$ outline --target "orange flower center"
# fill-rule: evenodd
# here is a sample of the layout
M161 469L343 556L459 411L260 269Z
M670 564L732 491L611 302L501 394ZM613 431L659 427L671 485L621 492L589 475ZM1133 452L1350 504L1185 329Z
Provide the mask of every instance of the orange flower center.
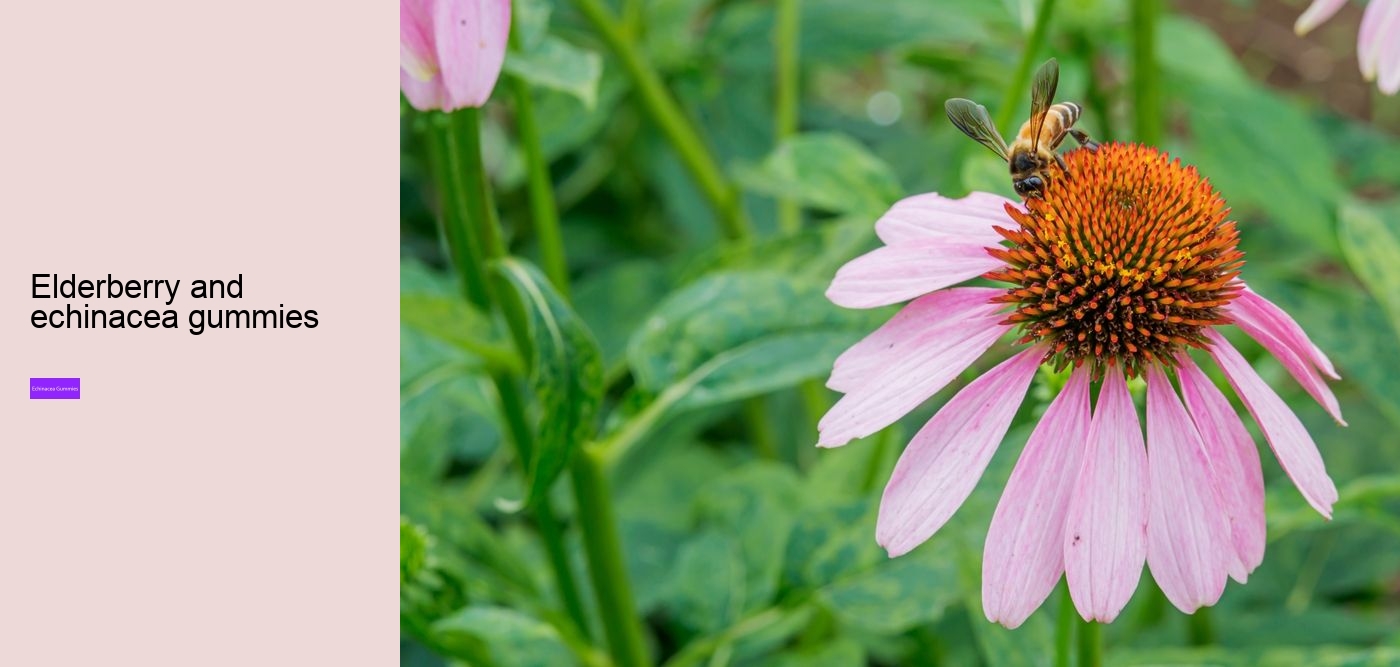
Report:
M1107 142L1094 151L1079 149L1065 155L1069 174L1054 169L1041 197L1026 202L1028 213L1006 207L1020 229L996 229L1011 245L988 251L1008 265L984 277L1015 284L998 301L1016 305L1005 323L1019 325L1023 343L1048 343L1049 359L1059 368L1090 363L1097 378L1107 366L1121 364L1130 375L1139 374L1151 361L1171 366L1174 354L1184 346L1206 347L1202 328L1228 323L1222 308L1236 293L1230 284L1243 264L1243 255L1237 248L1238 233L1223 200L1193 166L1184 166L1153 147Z

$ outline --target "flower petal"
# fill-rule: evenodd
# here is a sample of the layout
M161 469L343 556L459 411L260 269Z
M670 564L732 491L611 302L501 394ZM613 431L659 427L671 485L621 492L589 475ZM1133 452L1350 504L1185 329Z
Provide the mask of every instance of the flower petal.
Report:
M1147 415L1149 515L1147 529L1147 563L1154 578L1167 598L1185 614L1215 604L1223 593L1234 552L1227 515L1217 490L1203 442L1168 378L1155 364L1147 367Z
M1326 472L1324 463L1314 442L1297 417L1218 331L1208 329L1205 334L1212 343L1210 352L1266 437L1281 466L1308 502L1325 517L1330 518L1332 505L1338 498L1336 487Z
M989 302L991 298L1004 293L1000 288L962 287L943 290L918 298L903 308L885 324L847 350L836 359L827 386L835 390L849 393L881 373L892 362L910 354L910 350L935 337L963 337L970 321L992 317L1003 305Z
M876 540L893 557L906 553L926 540L942 527L972 491L1006 432L1045 353L1042 348L1028 349L1005 361L975 380L953 397L913 438L900 457L883 493L877 521Z
M1339 424L1347 425L1341 414L1338 401L1309 358L1305 356L1299 346L1289 344L1273 333L1277 329L1266 319L1259 318L1253 306L1247 303L1240 306L1227 307L1227 311L1238 326L1274 355L1309 394L1322 405Z
M984 353L1009 327L999 323L1000 316L992 315L967 320L954 327L935 328L906 345L898 356L884 358L883 367L870 369L868 373L879 373L883 382L862 382L863 375L853 381L857 386L835 404L819 422L819 446L829 447L843 445L851 440L872 434L899 419L940 390Z
M961 199L951 199L933 192L912 196L895 203L875 224L876 235L886 244L893 245L933 237L951 237L982 242L987 246L996 243L1002 239L993 229L992 225L1010 226L1014 224L1005 210L1004 205L1013 202L1000 196L988 193L974 192Z
M1396 29L1395 22L1400 20L1400 2L1393 0L1372 0L1365 9L1359 29L1357 43L1358 63L1363 76L1369 81L1375 79L1380 71L1383 49L1387 44L1387 40L1394 40Z
M1314 344L1295 320L1279 307L1246 286L1227 306L1227 310L1235 320L1246 320L1246 324L1239 324L1243 329L1247 325L1267 332L1294 351L1299 356L1309 360L1325 374L1335 380L1340 378L1329 358Z
M849 262L839 269L826 295L835 304L850 308L870 308L902 302L970 279L1002 266L1003 262L988 255L985 245L964 239L932 237L877 249Z
M401 68L401 89L411 106L420 111L439 109L443 108L443 101L441 81L440 77L435 76L427 81L421 81Z
M418 81L427 81L437 73L435 45L433 39L430 0L400 0L400 6L401 68Z
M1314 0L1308 8L1300 15L1295 23L1295 33L1301 36L1305 34L1332 17L1340 8L1346 4L1347 0Z
M1063 545L1067 583L1076 608L1084 619L1109 622L1116 618L1136 589L1146 557L1147 491L1147 459L1140 424L1123 376L1116 366L1106 372L1087 438L1087 449L1070 502Z
M1178 376L1186 406L1203 440L1225 509L1230 518L1232 540L1237 556L1238 566L1232 565L1231 576L1242 583L1262 561L1265 550L1266 535L1264 483L1258 452L1254 442L1229 400L1205 375L1187 354L1178 354Z
M491 94L502 68L508 41L511 13L510 0L434 0L433 23L439 66L449 109L482 106Z
M1378 86L1381 91L1388 95L1393 95L1400 91L1400 0L1373 0L1377 2L1387 2L1391 5L1388 24L1381 26L1379 38L1381 42L1378 65L1379 77Z
M1064 572L1064 537L1066 513L1080 466L1091 419L1089 392L1090 372L1079 368L1072 373L1066 386L1049 406L1027 442L1001 496L987 534L984 550L982 589L984 612L988 620L1013 628L1018 627L1044 602Z

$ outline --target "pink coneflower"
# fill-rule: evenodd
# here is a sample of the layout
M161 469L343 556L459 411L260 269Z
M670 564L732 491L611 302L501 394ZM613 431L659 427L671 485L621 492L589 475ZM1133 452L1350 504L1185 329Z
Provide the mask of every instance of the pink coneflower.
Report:
M1338 495L1316 447L1297 417L1216 329L1233 322L1262 345L1340 422L1340 409L1321 376L1337 377L1330 362L1291 318L1238 279L1244 261L1224 202L1197 172L1151 147L1105 143L1098 151L1077 150L1065 155L1072 176L1052 179L1043 196L1021 205L981 192L956 201L930 193L896 203L874 227L885 245L840 268L827 294L837 305L863 309L914 299L887 323L839 357L827 385L846 394L820 421L820 446L838 446L884 429L944 387L1008 332L1017 329L1022 350L961 389L914 437L902 454L883 493L875 538L893 556L904 554L931 537L968 497L1005 434L1041 364L1074 369L1026 443L992 519L984 549L983 604L988 619L1016 628L1043 602L1064 572L1081 616L1105 622L1115 618L1136 589L1144 561L1172 604L1188 613L1219 600L1228 575L1243 583L1262 559L1265 542L1263 479L1255 444L1229 402L1186 352L1193 347L1208 352L1253 415L1282 466L1314 509L1328 517ZM1146 377L1146 439L1124 376ZM1010 284L1002 287L952 286L978 276ZM1099 383L1097 405L1091 412L1090 389Z
M420 110L439 109L449 111L465 107L481 107L489 97L503 65L509 34L511 7L510 0L400 0L401 65L401 89L413 107Z
M1368 81L1378 81L1379 90L1388 95L1393 95L1400 91L1400 0L1370 0L1363 15L1357 39L1357 54L1361 72ZM1314 0L1295 23L1295 31L1300 35L1305 34L1332 17L1348 0Z

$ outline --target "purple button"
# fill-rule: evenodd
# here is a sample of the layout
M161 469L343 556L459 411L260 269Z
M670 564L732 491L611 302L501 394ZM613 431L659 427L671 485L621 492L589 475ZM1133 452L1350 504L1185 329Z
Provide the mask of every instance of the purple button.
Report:
M30 378L30 399L80 399L80 378Z

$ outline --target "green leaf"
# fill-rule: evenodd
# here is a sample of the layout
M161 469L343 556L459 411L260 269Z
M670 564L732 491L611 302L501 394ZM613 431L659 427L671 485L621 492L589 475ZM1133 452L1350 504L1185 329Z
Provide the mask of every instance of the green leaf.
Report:
M519 611L501 607L485 606L470 606L435 623L433 629L440 646L454 657L470 661L474 664L495 665L501 667L549 667L578 664L555 627Z
M813 646L800 648L783 652L774 657L773 661L766 663L772 667L862 667L867 664L864 651L858 643L846 638L838 638L831 641Z
M754 462L732 471L706 485L701 491L695 507L702 526L735 538L744 562L743 577L739 588L740 612L754 610L771 601L779 585L787 542L799 505L799 482L792 469L775 463Z
M529 50L508 52L504 65L505 71L524 80L533 85L566 93L580 100L586 108L592 109L597 102L599 84L602 74L602 59L598 53L577 47L553 35L547 35Z
M739 546L733 538L718 531L705 531L682 546L677 557L668 606L678 621L690 629L701 634L713 633L736 622L744 609L747 577L744 559Z
M1342 205L1338 233L1343 252L1353 271L1387 312L1395 332L1400 337L1400 206L1382 210L1357 202L1349 202Z
M506 258L498 264L497 271L519 300L528 320L532 356L530 377L540 413L533 454L529 463L526 503L533 504L542 499L584 440L592 436L595 426L594 422L602 400L603 384L601 352L585 324L562 300L539 270L516 258Z
M776 197L789 198L812 208L840 213L857 213L876 217L902 196L902 188L890 167L857 142L844 135L836 134L804 134L785 141L758 166L740 169L737 175L740 183L750 189Z
M897 634L939 618L947 607L960 601L956 569L953 563L927 548L902 557L887 560L873 568L838 581L822 589L820 593L826 605L843 624L877 634Z

